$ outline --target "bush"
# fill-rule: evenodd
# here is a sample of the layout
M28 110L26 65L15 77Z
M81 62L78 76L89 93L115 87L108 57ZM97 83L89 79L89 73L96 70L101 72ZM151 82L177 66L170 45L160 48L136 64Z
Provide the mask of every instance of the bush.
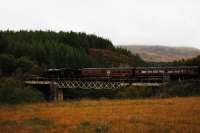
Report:
M199 96L200 94L200 83L192 81L183 81L181 82L169 82L168 84L161 86L157 87L153 87L145 86L147 87L137 86L131 86L127 88L123 89L119 89L115 96L113 97L118 98L141 98L158 97L163 98L168 97L185 96Z
M114 98L116 90L108 89L101 89L103 90L99 89L81 89L75 88L77 89L64 89L64 98L67 99L78 99L85 98L94 99L109 98Z
M25 87L21 82L16 80L12 78L5 78L0 80L0 104L11 104L22 103L26 103L42 101L43 100L43 96L39 91L32 89L34 88L29 87Z
M29 59L26 57L21 57L16 60L17 67L21 69L23 73L25 73L30 72L30 71L32 68L34 63Z
M108 123L101 122L95 123L93 124L88 121L84 121L80 123L80 126L79 124L75 130L75 133L105 133L109 132L109 131L111 127Z
M115 97L118 98L143 98L152 97L156 95L156 90L158 89L154 87L144 86L130 86L130 87L123 89L121 89L117 92Z
M200 83L196 82L189 82L183 81L185 82L172 82L160 88L160 94L163 98L164 95L164 97L177 96L199 96L200 94Z
M13 55L5 54L0 54L0 70L2 75L11 75L14 71L15 73L16 65L16 61L14 60L16 60L14 56Z

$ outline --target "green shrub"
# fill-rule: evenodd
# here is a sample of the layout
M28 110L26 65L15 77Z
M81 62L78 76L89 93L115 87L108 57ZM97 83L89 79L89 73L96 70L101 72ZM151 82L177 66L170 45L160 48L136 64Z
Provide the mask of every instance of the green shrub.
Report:
M97 123L96 125L95 123L94 129L95 133L107 133L110 129L110 125L106 123Z
M25 120L20 124L31 126L36 126L47 127L51 127L55 126L55 124L53 120L46 118L33 117L33 118Z
M88 121L84 121L82 122L75 128L74 133L92 133L93 132L92 129L93 131L92 127L93 128L91 123Z
M155 87L145 86L147 87L137 86L131 86L127 88L123 89L119 89L117 93L116 93L114 97L117 98L142 98L155 97L159 97L163 98L167 97L184 96L199 96L200 94L200 83L192 81L184 81L180 82L169 82L168 84L161 86Z
M173 96L199 96L200 94L200 83L196 82L189 82L183 81L185 82L173 82L169 83L166 85L160 88L160 94L166 97Z
M88 121L84 121L80 123L80 126L79 124L75 130L75 133L105 133L109 132L110 128L111 128L110 124L102 122L96 123L93 124Z
M131 86L129 87L124 89L120 89L116 94L115 97L118 98L142 98L151 97L155 96L155 95L157 88L153 87L141 86Z
M12 78L5 78L0 80L0 104L9 104L24 103L37 102L43 100L43 95L37 90L30 87L28 87L24 86L21 82L16 80Z

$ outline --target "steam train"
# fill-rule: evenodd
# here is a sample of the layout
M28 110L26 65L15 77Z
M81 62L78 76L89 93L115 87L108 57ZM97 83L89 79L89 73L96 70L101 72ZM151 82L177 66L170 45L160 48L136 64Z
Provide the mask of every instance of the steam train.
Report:
M48 69L44 74L43 72L42 77L52 79L68 79L81 78L100 79L128 79L138 79L147 77L150 78L160 77L167 76L172 79L185 78L183 79L198 78L200 77L200 67L198 66L192 66L190 67L182 66L180 67L140 67L120 68L92 68L72 69L63 68L59 69Z

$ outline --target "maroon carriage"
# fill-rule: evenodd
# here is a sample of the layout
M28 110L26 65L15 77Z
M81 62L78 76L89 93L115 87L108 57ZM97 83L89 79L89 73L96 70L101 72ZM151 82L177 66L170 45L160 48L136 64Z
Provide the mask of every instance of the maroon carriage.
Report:
M84 68L80 70L82 71L81 72L82 76L87 77L104 77L119 78L128 78L133 76L133 69L131 68Z

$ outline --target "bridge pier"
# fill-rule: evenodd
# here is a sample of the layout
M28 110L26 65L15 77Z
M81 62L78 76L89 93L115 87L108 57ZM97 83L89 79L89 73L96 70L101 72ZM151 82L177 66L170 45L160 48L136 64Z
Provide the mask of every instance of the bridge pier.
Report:
M63 101L63 89L62 88L58 88L58 99L57 97L58 101Z
M50 95L51 98L50 99L54 101L63 101L63 89L58 87L53 81L49 86L50 87L51 97Z

